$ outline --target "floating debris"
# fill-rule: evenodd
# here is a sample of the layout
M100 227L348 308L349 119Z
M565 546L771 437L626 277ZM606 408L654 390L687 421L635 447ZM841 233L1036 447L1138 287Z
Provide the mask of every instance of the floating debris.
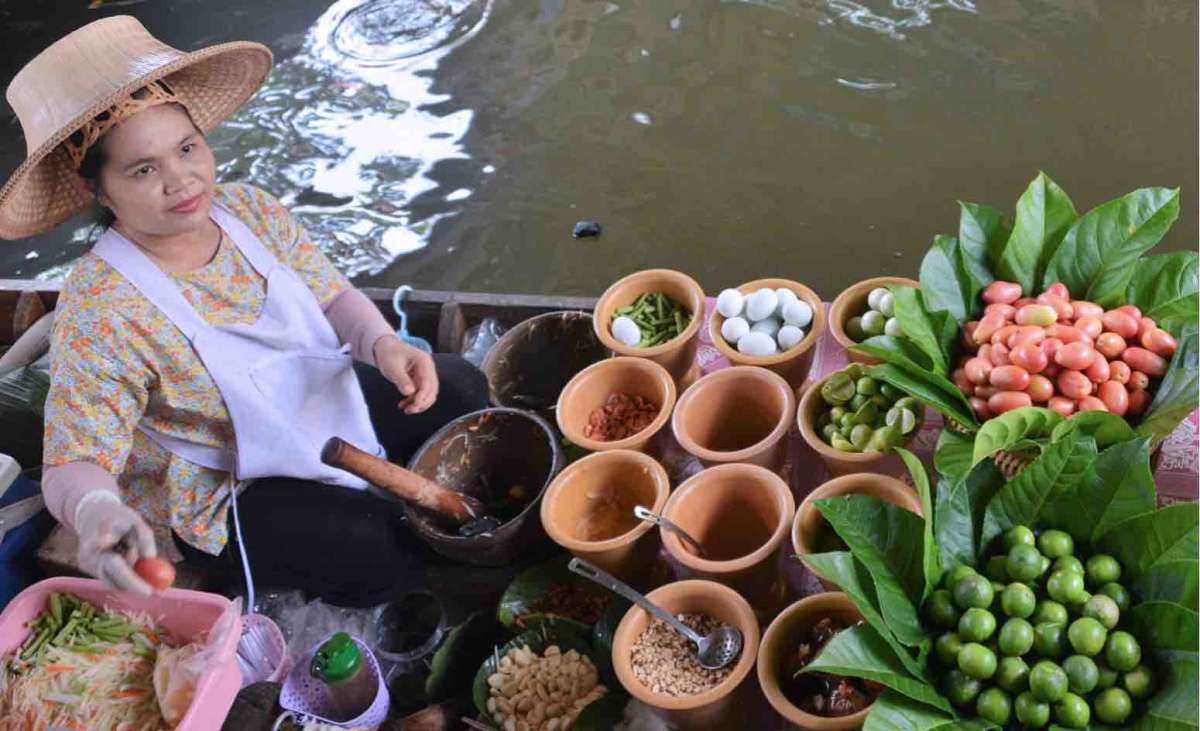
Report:
M582 220L575 224L572 234L574 238L586 238L599 236L601 232L601 226L598 222L590 220Z

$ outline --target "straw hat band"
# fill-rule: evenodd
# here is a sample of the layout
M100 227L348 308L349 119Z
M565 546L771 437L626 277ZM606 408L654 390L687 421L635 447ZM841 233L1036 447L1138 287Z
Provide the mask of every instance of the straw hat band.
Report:
M135 91L163 79L200 129L206 133L230 115L258 89L270 71L272 56L264 45L248 42L232 42L186 53L160 43L132 16L118 16L93 22L49 46L16 75L5 93L21 124L27 143L27 158L0 189L0 238L15 239L46 231L89 206L93 199L76 172L72 157L61 143L103 113L126 102Z

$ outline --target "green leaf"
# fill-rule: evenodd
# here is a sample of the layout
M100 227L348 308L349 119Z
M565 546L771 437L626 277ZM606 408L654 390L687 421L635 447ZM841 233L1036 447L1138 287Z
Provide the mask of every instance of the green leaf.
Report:
M1152 436L1155 445L1166 439L1185 418L1200 405L1197 396L1200 385L1200 349L1195 323L1189 323L1188 329L1179 340L1178 347L1148 409L1137 428L1139 434Z
M1149 461L1149 439L1134 439L1108 448L1089 464L1082 479L1066 488L1058 498L1048 503L1043 512L1043 521L1066 531L1079 541L1092 545L1113 526L1133 517L1152 512L1156 504L1155 484Z
M937 545L934 534L934 515L933 500L928 477L921 460L908 450L898 447L894 449L906 465L918 493L924 518L922 563L924 579L924 584L919 603L923 603L940 582L942 574Z
M575 619L561 615L536 611L537 605L555 585L570 585L590 594L605 596L609 593L594 583L567 570L569 556L561 556L533 566L521 572L507 588L501 597L497 609L497 620L510 631L520 632L536 628L543 623L559 623L569 625L579 630L586 630L588 626Z
M1017 525L1035 526L1045 505L1054 501L1069 487L1082 479L1087 467L1096 456L1095 442L1090 437L1077 436L1053 444L1030 464L1013 480L1000 489L986 507L980 547L985 548L995 539L1010 528Z
M1146 711L1135 721L1132 728L1136 731L1178 731L1198 729L1197 716L1198 701L1197 688L1200 684L1200 659L1195 652L1167 652L1155 653L1154 664L1164 669L1166 677L1147 703Z
M1157 600L1173 602L1192 610L1197 610L1200 593L1200 563L1196 560L1173 560L1159 563L1127 582L1130 590L1134 595L1146 601Z
M993 280L988 273L986 280L977 275L958 240L950 236L938 235L924 257L919 270L920 289L925 305L930 312L946 311L958 322L965 322L981 309L979 296L986 284Z
M1060 420L1051 433L1051 441L1055 442L1065 438L1071 433L1076 431L1081 434L1090 436L1095 439L1100 449L1136 438L1134 430L1124 418L1108 412L1095 410L1078 412L1065 420Z
M1200 255L1195 251L1179 251L1144 257L1137 262L1126 292L1126 300L1140 309L1144 315L1160 322L1175 320L1195 322L1200 315L1200 274Z
M967 265L977 278L986 285L995 279L992 273L1012 230L1004 221L1001 212L989 206L975 203L959 201L960 215L958 238Z
M584 709L570 726L571 731L608 731L617 727L623 720L626 707L630 700L629 694L622 692L611 692L612 688L620 686L608 686L611 691L588 705Z
M1071 224L1075 222L1077 215L1069 196L1044 173L1039 173L1018 201L1013 229L996 264L998 278L1019 283L1026 295L1033 296L1048 261L1059 245Z
M871 576L865 567L847 550L817 554L808 554L798 556L808 567L839 587L853 602L868 623L884 638L908 671L917 678L925 677L923 662L913 657L899 641L884 619L877 594Z
M945 391L940 382L950 383L932 372L919 376L891 363L885 363L870 369L869 373L872 377L883 380L927 405L937 410L945 416L972 430L978 428L978 424L963 394L951 385L953 393Z
M924 302L921 291L913 287L905 285L888 285L888 289L894 294L895 315L906 338L913 342L929 359L935 372L944 376L949 373L950 354L949 349L952 345L957 332L957 325L947 313L931 313ZM953 333L948 344L946 341L946 322L955 323L950 326Z
M954 715L914 700L894 690L887 690L875 701L862 727L863 731L983 731L996 726L975 720L958 719Z
M909 673L891 648L875 629L868 624L861 624L839 632L828 642L817 657L804 668L804 672L821 672L836 675L865 678L883 684L913 699L951 713L953 709L947 700L940 695L935 687Z
M1092 301L1107 308L1121 304L1139 257L1159 242L1177 218L1179 211L1179 189L1144 188L1103 204L1083 215L1071 227L1049 263L1042 281L1043 288L1056 281L1062 281L1075 297Z
M898 640L909 647L928 645L929 639L920 625L916 608L922 596L924 581L922 554L923 519L905 509L873 497L862 495L845 495L815 501L815 505L841 539L845 541L856 559L868 570L874 582L882 615Z
M1196 652L1200 645L1200 613L1170 601L1146 601L1132 608L1122 620L1128 620L1133 632L1140 642L1149 646L1155 651L1171 651Z
M876 357L885 362L892 363L914 374L922 373L929 373L933 362L914 344L906 338L884 335L874 336L854 345L851 349ZM951 381L945 380L950 387L954 387Z
M972 467L973 445L972 435L963 434L952 429L947 428L940 431L934 454L935 471L941 476L957 479L965 477Z
M1050 409L1030 406L1012 410L991 419L984 423L976 436L973 453L972 464L976 464L1002 450L1009 449L1026 439L1039 439L1050 436L1051 430L1064 419L1060 414Z
M1114 526L1100 539L1099 546L1104 552L1112 554L1121 563L1124 573L1135 578L1158 566L1169 562L1197 560L1197 530L1199 514L1196 502L1181 502L1124 521Z
M936 533L941 565L946 571L959 564L974 566L980 564L984 553L980 550L985 512L989 503L1005 483L1004 477L993 461L987 460L972 467L967 475L957 479L945 474L939 476L935 514Z
M471 670L490 646L498 628L492 618L483 612L477 612L470 615L463 623L452 628L431 659L429 675L425 679L424 688L427 699L432 702L439 702L466 689Z

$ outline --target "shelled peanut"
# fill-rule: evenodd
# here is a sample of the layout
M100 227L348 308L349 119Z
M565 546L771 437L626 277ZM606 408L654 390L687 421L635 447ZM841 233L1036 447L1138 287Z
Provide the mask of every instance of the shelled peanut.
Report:
M584 708L607 693L607 688L599 682L599 674L590 659L572 649L563 654L557 645L549 645L540 656L527 646L512 649L501 658L495 671L487 679L489 690L487 710L504 731L563 731L569 729Z
M1066 286L1056 282L1035 298L1025 297L1020 284L996 280L981 293L986 306L980 320L967 322L962 333L966 353L951 376L958 388L967 396L978 419L984 420L1013 409L1039 403L1067 416L1078 411L1103 410L1130 418L1142 414L1151 401L1150 380L1162 376L1177 346L1175 339L1135 306L1125 305L1108 310L1092 302L1071 299Z

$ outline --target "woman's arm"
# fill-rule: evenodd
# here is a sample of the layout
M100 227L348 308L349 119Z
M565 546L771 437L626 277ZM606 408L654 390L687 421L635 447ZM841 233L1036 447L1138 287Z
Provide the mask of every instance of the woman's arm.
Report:
M91 462L81 460L62 464L47 466L43 471L41 489L48 511L61 523L75 531L78 510L95 500L107 499L97 493L108 493L119 500L119 489L115 477L105 469Z
M357 288L352 287L343 290L324 306L324 312L341 342L350 345L352 354L356 360L372 365L377 365L374 349L377 342L383 337L394 336L394 331L377 307Z

